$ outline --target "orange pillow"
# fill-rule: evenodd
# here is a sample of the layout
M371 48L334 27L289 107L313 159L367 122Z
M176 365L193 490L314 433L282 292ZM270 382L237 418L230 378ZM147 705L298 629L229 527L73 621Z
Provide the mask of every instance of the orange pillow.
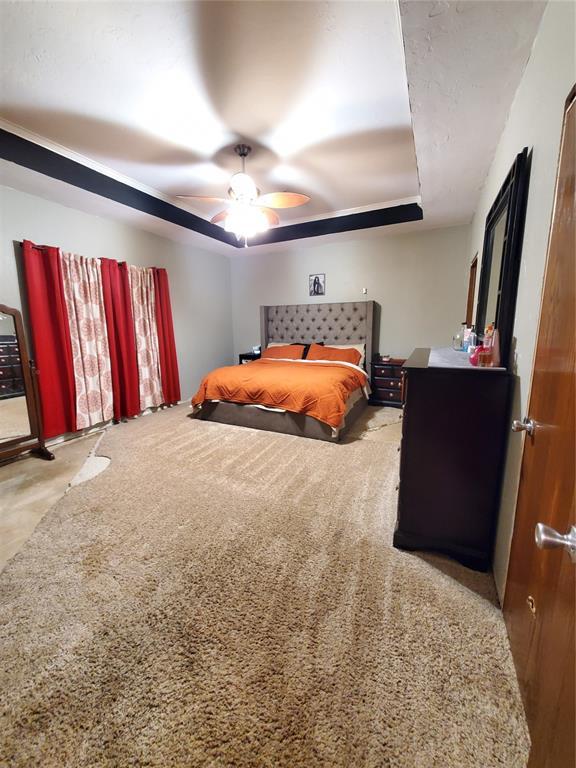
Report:
M265 359L275 359L279 358L288 359L302 359L304 350L305 349L304 345L293 344L291 345L285 345L269 347L263 351L261 357Z
M306 359L311 360L325 360L346 362L358 365L362 357L360 352L352 347L343 349L327 346L323 346L316 344L312 344L308 352Z

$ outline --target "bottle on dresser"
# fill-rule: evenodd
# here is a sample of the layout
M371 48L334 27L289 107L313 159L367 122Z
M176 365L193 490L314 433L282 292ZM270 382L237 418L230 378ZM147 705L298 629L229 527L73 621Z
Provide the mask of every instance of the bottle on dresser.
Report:
M463 351L469 353L476 345L477 338L476 340L475 326L471 324L470 328L466 327L464 331L463 344Z
M500 363L499 338L499 333L492 322L485 329L482 345L476 348L470 356L470 363L479 367L498 367Z

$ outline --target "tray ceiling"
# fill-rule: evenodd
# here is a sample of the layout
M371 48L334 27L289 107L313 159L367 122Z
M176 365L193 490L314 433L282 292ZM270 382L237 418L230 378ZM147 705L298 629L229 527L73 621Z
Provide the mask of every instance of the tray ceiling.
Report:
M290 190L306 193L313 199L306 207L281 211L282 226L385 208L397 202L423 199L424 221L395 226L405 228L448 226L469 222L546 5L538 0L516 0L512 2L395 0L337 2L243 2L6 2L0 3L0 118L7 129L52 146L58 151L166 200L176 193L222 195L238 163L231 147L240 139L254 146L247 168L263 191ZM0 165L8 183L68 202L75 197L66 184L35 181L41 175ZM206 220L223 207L219 204L199 203L187 209ZM150 226L151 216L137 211L129 217ZM81 197L86 205L96 196L88 192Z
M282 224L334 214L351 209L377 208L420 194L398 6L393 2L243 2L49 3L2 3L3 55L0 116L164 194L224 195L231 173L240 168L231 147L241 138L254 147L247 168L261 190L298 190L313 198L305 208L282 211ZM207 219L223 206L198 202L194 210Z

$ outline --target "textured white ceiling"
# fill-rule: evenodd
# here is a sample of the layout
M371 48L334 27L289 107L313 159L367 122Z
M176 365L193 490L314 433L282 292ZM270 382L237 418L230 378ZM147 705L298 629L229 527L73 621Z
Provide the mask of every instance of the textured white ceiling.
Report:
M534 39L545 3L528 0L444 2L401 1L400 5L406 62L402 45L399 8L395 0L368 2L245 2L0 2L0 116L164 194L222 194L238 162L230 149L240 137L256 148L248 166L262 190L287 189L305 192L314 199L307 207L282 212L282 223L358 208L375 207L422 193L425 220L402 228L434 227L469 222ZM204 204L195 209L208 219L220 207ZM64 194L65 185L54 185L54 195ZM28 174L26 184L29 192L35 176ZM420 191L414 149L415 140L421 187Z
M546 3L539 0L465 0L461 2L401 0L401 11L410 97L425 218L428 223L437 226L467 222L473 214L516 90L529 57Z
M255 147L247 167L263 191L288 189L309 194L313 201L302 209L282 213L282 222L418 196L419 189L398 7L395 2L245 2L1 3L3 52L0 115L9 120L165 193L223 195L231 173L240 167L231 147L241 138ZM205 204L199 209L205 216L215 212L214 206Z

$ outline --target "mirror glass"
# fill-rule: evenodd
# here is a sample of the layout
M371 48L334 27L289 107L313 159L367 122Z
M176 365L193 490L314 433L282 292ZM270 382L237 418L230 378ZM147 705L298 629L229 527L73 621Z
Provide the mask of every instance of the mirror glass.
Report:
M492 246L488 292L486 304L485 325L493 323L495 327L499 327L497 320L501 294L502 284L502 267L505 239L507 212L507 208L500 216L493 229Z
M14 318L0 312L0 442L28 436L31 432L20 353L17 339Z

